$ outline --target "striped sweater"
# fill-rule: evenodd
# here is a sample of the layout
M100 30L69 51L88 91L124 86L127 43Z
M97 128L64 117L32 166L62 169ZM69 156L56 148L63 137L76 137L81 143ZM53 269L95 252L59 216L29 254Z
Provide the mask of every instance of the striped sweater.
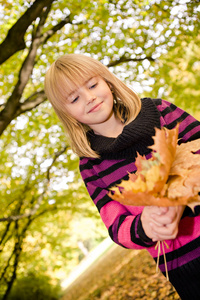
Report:
M108 190L113 186L117 184L123 179L128 179L128 173L136 172L135 159L138 151L141 155L145 155L147 159L151 157L151 150L147 147L153 144L152 136L155 134L155 127L160 128L165 127L172 130L179 121L179 143L181 143L200 138L200 123L190 115L173 104L160 99L143 98L142 101L142 107L140 112L136 119L124 127L123 132L116 138L110 138L96 135L92 132L89 132L88 137L92 148L100 153L100 158L96 159L92 158L80 158L80 171L90 196L97 208L104 223L108 230L110 236L114 242L126 248L137 249L142 249L146 248L156 261L158 252L155 248L155 244L151 239L147 237L142 227L141 218L143 207L129 206L123 205L111 199L108 195ZM169 248L165 249L169 279L176 289L182 299L200 299L200 215L200 207L197 206L194 214L187 206L185 210L179 225L179 232L176 239L167 241ZM159 261L160 270L165 274L164 258L161 254Z

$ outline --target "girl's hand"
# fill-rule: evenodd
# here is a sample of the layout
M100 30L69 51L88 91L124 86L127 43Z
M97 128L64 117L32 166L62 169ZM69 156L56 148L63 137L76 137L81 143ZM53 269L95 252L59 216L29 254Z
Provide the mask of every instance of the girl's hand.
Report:
M142 213L141 218L142 223L144 231L145 231L146 235L154 241L160 241L172 239L175 239L178 233L178 228L181 217L186 206L159 207L154 207L156 206L152 207L145 207Z
M156 221L152 219L152 214L155 215L161 216L161 215L166 213L167 212L167 208L165 207L149 206L145 206L143 210L141 215L141 219L142 225L146 235L153 240L156 236L156 235L152 227L153 223L153 221L155 225L155 223ZM161 224L157 223L157 226L161 226Z

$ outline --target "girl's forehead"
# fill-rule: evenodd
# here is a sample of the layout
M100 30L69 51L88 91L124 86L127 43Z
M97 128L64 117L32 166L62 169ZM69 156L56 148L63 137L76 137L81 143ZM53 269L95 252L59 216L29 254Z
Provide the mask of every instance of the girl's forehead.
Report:
M92 75L90 73L90 75L82 77L77 78L73 80L67 79L65 83L62 83L65 85L64 90L65 88L67 95L68 93L68 96L72 94L78 90L78 89L86 84L91 80L96 77L98 76Z

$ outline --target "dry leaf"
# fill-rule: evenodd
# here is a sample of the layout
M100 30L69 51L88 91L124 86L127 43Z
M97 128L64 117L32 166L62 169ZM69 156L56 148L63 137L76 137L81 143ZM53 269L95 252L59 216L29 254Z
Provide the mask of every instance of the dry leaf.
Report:
M161 206L187 205L194 209L193 203L200 203L200 198L199 194L200 190L200 154L195 154L200 148L200 139L183 144L177 146L178 132L178 124L174 129L168 130L164 128L160 130L156 128L156 133L154 139L154 145L150 147L153 151L152 154L152 158L148 160L144 157L138 155L135 163L138 171L134 174L129 174L129 180L121 182L118 186L111 189L113 191L108 193L111 198L125 205L146 206L152 205Z
M170 172L170 174L172 174L177 175L175 174L181 175L180 173L185 170L186 170L192 166L200 166L200 156L197 154L193 154L196 152L200 149L200 139L196 139L198 140L191 141L177 146L175 159L172 165Z

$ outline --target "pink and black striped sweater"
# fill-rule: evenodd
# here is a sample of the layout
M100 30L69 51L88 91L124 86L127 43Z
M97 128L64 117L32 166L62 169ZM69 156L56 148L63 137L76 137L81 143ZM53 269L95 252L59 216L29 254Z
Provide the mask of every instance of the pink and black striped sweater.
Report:
M155 127L159 128L164 127L172 130L179 121L179 143L181 143L200 138L200 122L195 119L190 115L173 104L160 99L143 98L142 101L142 107L140 112L136 119L124 127L123 132L116 138L110 138L96 135L92 132L87 133L92 148L100 154L100 159L88 158L80 158L80 171L90 196L97 208L104 223L108 230L110 236L114 242L124 247L134 249L142 249L146 248L156 261L158 252L155 248L155 243L145 235L140 218L143 207L126 206L112 200L108 195L108 189L117 184L123 179L128 179L128 172L136 172L135 162L136 151L150 159L152 151L147 147L153 144L152 136L155 134ZM200 299L200 206L197 206L194 214L187 206L185 210L179 225L179 232L176 239L166 241L169 247L165 249L169 276L169 280L174 286L182 299ZM160 255L159 266L165 276L165 268L163 255Z

